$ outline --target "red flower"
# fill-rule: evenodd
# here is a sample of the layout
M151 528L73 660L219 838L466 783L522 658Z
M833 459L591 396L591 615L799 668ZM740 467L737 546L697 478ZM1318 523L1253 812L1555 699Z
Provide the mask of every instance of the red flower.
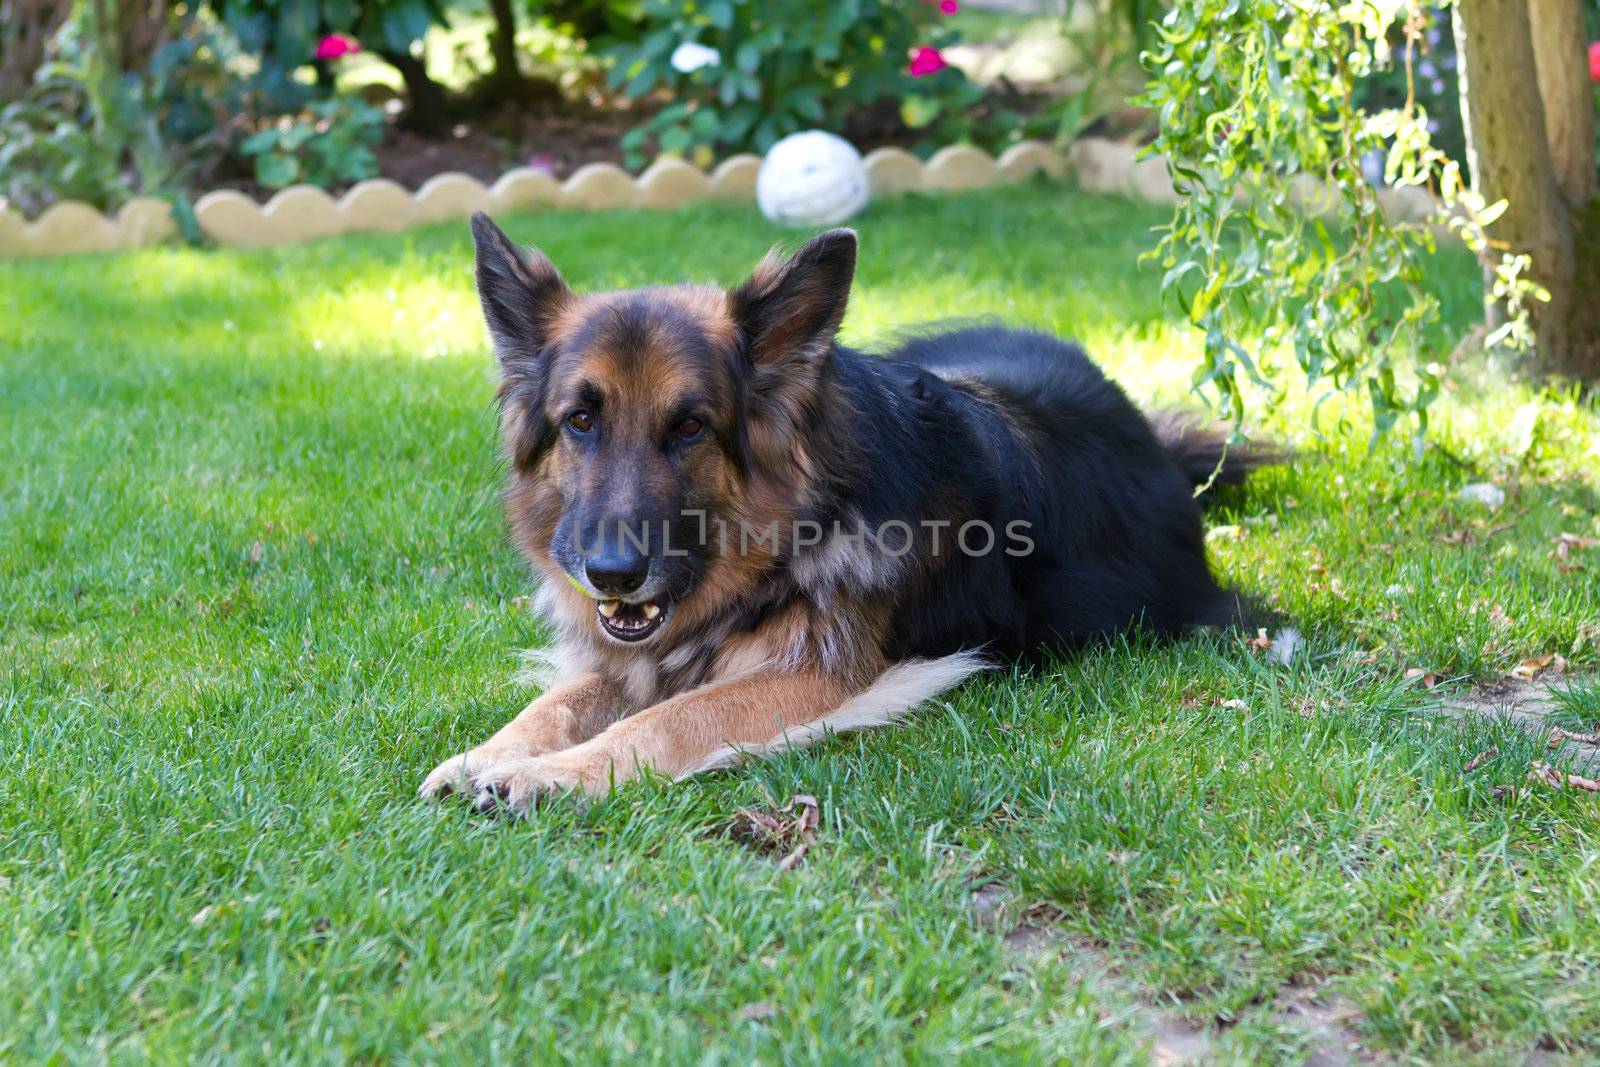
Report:
M347 35L334 33L325 36L318 42L315 52L315 59L322 61L335 60L343 56L358 53L362 50L358 41Z
M939 10L946 15L951 15L957 13L960 7L958 0L940 0L939 6Z
M1590 42L1588 49L1588 61L1591 83L1600 84L1600 41Z
M939 71L946 68L948 64L936 48L925 46L917 49L908 65L908 72L914 77L922 77Z

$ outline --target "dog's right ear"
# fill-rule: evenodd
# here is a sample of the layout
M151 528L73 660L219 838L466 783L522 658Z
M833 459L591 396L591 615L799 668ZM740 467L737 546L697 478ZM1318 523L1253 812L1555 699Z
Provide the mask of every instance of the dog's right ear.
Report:
M501 362L506 365L536 361L547 343L551 324L573 295L548 257L535 249L520 249L486 214L480 211L472 216L471 225L475 242L477 286L484 315Z

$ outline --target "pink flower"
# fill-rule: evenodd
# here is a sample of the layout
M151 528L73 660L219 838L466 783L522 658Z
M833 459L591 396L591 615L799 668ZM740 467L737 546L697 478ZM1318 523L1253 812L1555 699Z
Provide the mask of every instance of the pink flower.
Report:
M958 0L940 0L939 9L943 14L950 15L957 13L960 8Z
M335 60L343 56L362 52L361 45L354 38L347 35L334 33L325 36L318 42L315 52L315 59L322 61Z
M921 77L938 72L949 65L944 58L936 48L924 46L916 50L908 65L908 71L912 77Z
M1600 84L1600 40L1589 43L1588 50L1589 77L1592 83Z

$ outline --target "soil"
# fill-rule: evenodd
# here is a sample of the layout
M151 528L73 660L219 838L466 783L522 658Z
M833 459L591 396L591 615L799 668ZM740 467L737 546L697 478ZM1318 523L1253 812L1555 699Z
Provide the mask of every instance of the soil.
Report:
M452 171L465 173L489 185L512 167L529 166L548 171L560 181L588 163L605 162L627 167L621 137L645 121L664 101L632 102L591 89L579 98L563 96L538 83L530 83L525 98L488 104L456 100L459 119L445 137L428 137L393 121L386 127L383 142L374 149L380 174L414 191L435 175ZM857 112L842 133L864 153L878 147L924 148L925 132L908 129L900 119L897 103L889 102ZM1049 96L1000 87L975 109L980 118L997 107L1021 115L1037 114L1050 104ZM257 184L246 172L215 176L205 187L238 190L264 204L276 191ZM353 182L329 187L330 194L338 198ZM398 102L386 106L398 113Z
M550 171L561 180L582 166L593 162L625 163L620 138L646 116L638 109L622 107L609 100L599 107L583 101L544 98L504 104L454 126L448 139L430 139L400 127L391 127L376 152L381 174L414 190L433 175L457 170L489 183L514 166L532 166Z
M472 116L462 116L445 137L427 137L395 121L386 126L383 141L374 148L380 177L391 179L414 191L435 175L447 172L463 172L489 185L514 166L534 166L562 180L587 163L602 162L626 165L620 142L623 135L647 117L648 111L610 100L598 103L554 97L531 87L529 99L474 108ZM265 203L277 191L258 184L246 171L214 176L197 194L212 189L232 189ZM340 183L327 188L336 199L355 183ZM388 108L398 112L397 103Z

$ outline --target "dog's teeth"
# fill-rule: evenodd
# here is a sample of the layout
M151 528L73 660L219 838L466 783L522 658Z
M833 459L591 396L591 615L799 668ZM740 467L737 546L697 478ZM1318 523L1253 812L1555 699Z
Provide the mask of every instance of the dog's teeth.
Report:
M659 616L661 610L655 603L645 603L643 606L643 612L647 619L653 620Z
M607 600L598 602L598 610L601 615L609 619L614 617L619 609L620 602L616 600Z

